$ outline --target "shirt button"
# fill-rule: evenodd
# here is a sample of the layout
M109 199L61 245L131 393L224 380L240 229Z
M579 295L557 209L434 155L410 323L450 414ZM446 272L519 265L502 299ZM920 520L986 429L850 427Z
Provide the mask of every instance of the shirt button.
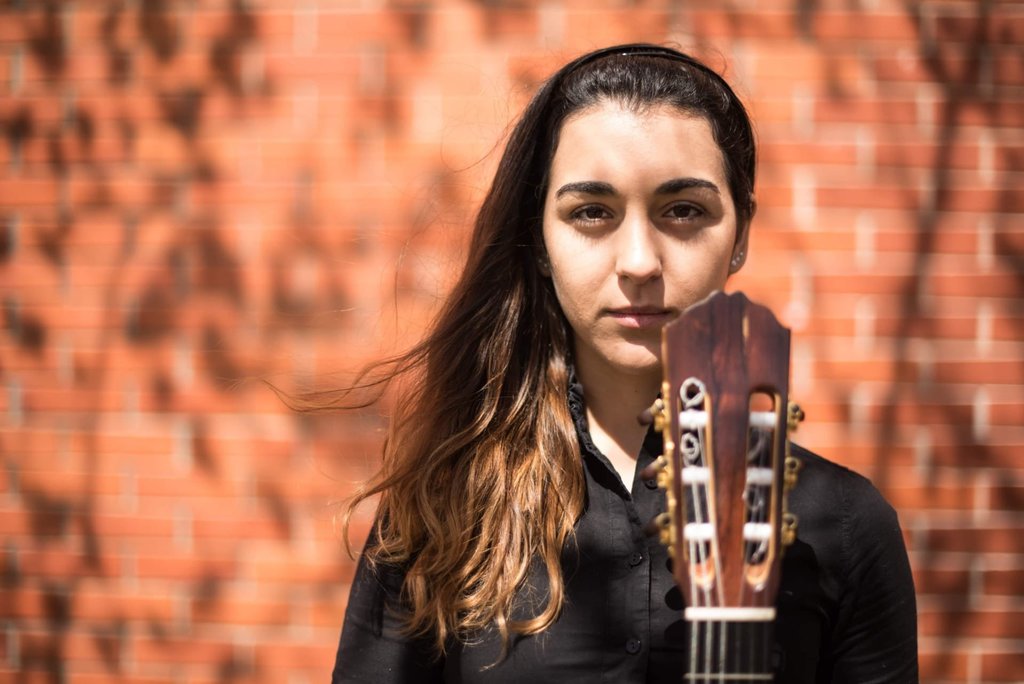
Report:
M644 480L644 485L649 489L653 490L658 488L658 484L656 479L652 478Z
M640 564L643 560L643 555L639 552L633 552L630 557L629 564L634 567Z
M625 648L626 652L632 655L639 653L641 649L641 643L639 639L634 638L627 640Z

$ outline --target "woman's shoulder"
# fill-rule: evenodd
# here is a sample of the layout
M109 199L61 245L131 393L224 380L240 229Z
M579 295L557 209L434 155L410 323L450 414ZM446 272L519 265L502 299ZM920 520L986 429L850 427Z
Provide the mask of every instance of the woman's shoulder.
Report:
M790 453L802 463L799 478L788 499L789 510L797 516L797 539L784 555L780 605L786 606L789 624L799 626L809 613L824 619L821 661L817 666L819 674L826 673L827 681L849 681L898 682L917 681L916 612L912 575L897 514L878 489L867 477L794 444ZM810 632L794 628L794 636L805 635Z
M790 502L812 508L825 507L848 518L857 518L894 515L894 510L870 479L855 471L796 444L791 444L790 452L801 464L796 487L790 492Z
M819 560L841 569L844 574L849 573L891 547L903 553L902 534L896 512L870 479L848 468L794 444L790 453L802 463L797 483L788 498L789 509L798 517L798 537L823 551Z

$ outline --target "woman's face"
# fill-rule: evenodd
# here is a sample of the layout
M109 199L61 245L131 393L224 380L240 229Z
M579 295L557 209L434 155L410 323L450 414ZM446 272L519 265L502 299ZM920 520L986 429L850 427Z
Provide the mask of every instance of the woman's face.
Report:
M745 227L737 240L736 213L726 178L721 154L706 120L664 105L637 113L610 101L570 116L563 124L551 167L543 217L543 240L556 296L574 332L575 360L581 373L608 372L660 376L660 328L692 304L725 285L734 253L741 265L746 241Z

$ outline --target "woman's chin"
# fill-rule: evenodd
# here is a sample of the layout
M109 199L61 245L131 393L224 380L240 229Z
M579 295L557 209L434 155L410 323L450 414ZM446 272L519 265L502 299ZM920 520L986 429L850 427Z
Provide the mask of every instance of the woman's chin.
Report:
M652 376L661 376L661 367L660 356L651 350L642 347L630 349L605 359L607 366L617 374L625 376L647 377Z

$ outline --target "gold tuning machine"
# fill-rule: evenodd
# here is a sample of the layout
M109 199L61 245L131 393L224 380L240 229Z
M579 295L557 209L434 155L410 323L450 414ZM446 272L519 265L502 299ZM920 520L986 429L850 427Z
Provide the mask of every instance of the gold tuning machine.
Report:
M799 472L803 465L801 461L790 454L790 444L787 436L786 443L786 456L784 461L783 482L784 497L783 502L784 511L782 519L781 531L781 541L784 547L792 545L797 536L798 521L797 516L788 510L788 495L797 484ZM799 425L805 418L805 414L801 407L795 402L789 402L787 408L787 422L788 434L796 431Z
M667 424L667 414L664 403L661 398L657 398L652 405L641 413L638 419L641 424L646 425L653 425L654 429L659 432L663 432Z
M652 521L652 526L656 529L660 543L668 548L670 556L674 555L672 532L671 517L669 513L665 512L656 516Z
M799 473L803 465L801 461L791 455L787 455L784 462L784 492L787 494L796 486Z
M801 407L797 403L790 401L787 407L787 427L789 432L795 432L800 424L805 418L805 414Z
M640 475L642 479L656 479L659 487L666 490L669 486L670 482L669 460L663 455L659 455L653 462L641 470Z
M784 547L792 545L796 539L798 523L797 517L793 513L786 511L783 516L781 530L781 541Z

